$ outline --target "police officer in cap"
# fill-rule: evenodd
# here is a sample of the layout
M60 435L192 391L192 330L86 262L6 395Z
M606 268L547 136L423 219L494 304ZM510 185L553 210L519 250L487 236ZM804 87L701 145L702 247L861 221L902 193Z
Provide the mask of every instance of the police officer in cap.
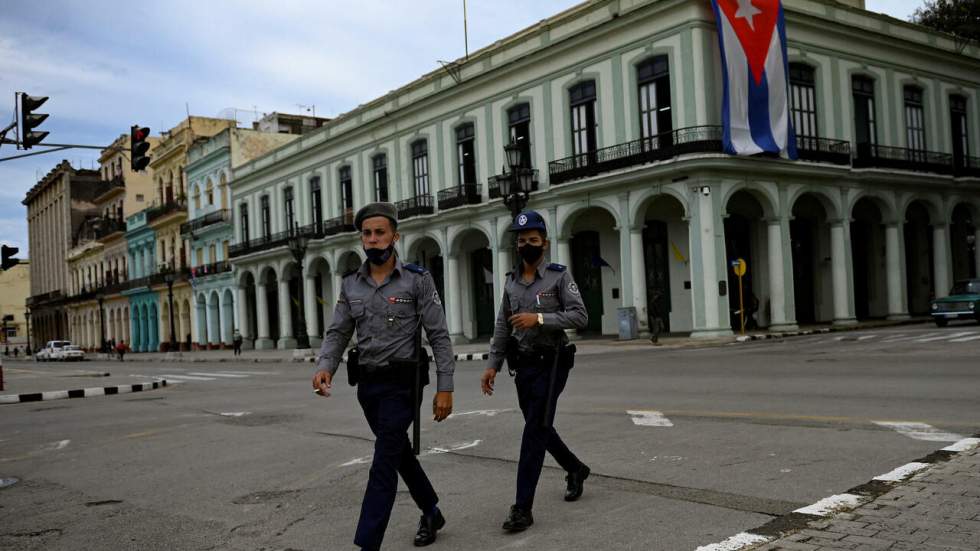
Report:
M492 395L496 378L506 357L510 370L516 370L516 387L520 406L525 420L518 467L516 501L502 527L509 532L521 532L533 524L532 506L546 451L551 454L567 473L565 501L575 501L582 495L584 482L591 471L568 448L553 427L557 399L564 387L574 360L574 347L569 345L564 329L586 328L588 316L576 284L564 265L544 263L543 256L549 245L545 223L541 215L533 211L525 211L516 217L511 228L517 235L517 249L522 260L520 268L508 274L490 348L489 364L480 380L483 394Z
M354 542L364 550L379 550L392 510L400 474L422 514L414 544L422 547L433 543L445 520L437 505L438 497L414 454L406 432L419 404L413 402L412 373L405 373L405 359L418 358L416 330L421 322L434 353L436 365L437 392L433 401L434 420L442 421L452 413L454 358L443 309L432 276L423 267L400 262L393 249L400 236L397 230L397 210L392 203L372 203L359 210L354 218L367 259L360 268L344 277L332 323L323 340L312 383L322 396L329 396L333 378L352 334L356 330L361 378L358 384L357 397L376 440L374 454Z

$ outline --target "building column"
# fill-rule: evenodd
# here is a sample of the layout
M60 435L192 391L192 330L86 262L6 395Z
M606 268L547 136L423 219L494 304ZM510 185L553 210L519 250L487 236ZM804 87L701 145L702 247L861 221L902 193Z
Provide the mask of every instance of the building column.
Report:
M951 257L950 252L949 225L944 221L933 225L933 251L934 273L934 297L939 298L948 296L951 287L950 276L950 261Z
M278 291L279 316L280 324L280 337L276 347L279 349L292 349L296 347L296 341L294 336L291 312L292 302L289 291L289 280L285 279L281 279L278 283L279 287Z
M902 262L902 252L904 235L902 226L900 222L891 222L886 225L885 231L886 247L886 279L888 302L888 320L903 320L909 318L906 300L906 289L903 283L903 276L905 268Z
M974 258L976 274L980 277L980 225L979 223L975 229L974 240L974 248L975 258Z
M242 287L236 287L238 318L238 328L244 342L250 340L255 337L250 332L250 327L248 315L247 294L246 289Z
M494 309L499 308L503 298L503 294L507 277L506 273L510 271L512 267L513 249L498 248L493 256L494 266L493 264L494 278Z
M267 298L265 290L265 285L256 280L255 286L257 322L257 337L254 344L254 349L271 349L275 347L275 343L271 340L268 316L268 311Z
M706 193L697 188L693 194L695 201L695 214L691 222L692 229L690 233L692 262L697 262L692 271L694 293L701 295L694 298L694 305L701 305L703 309L699 316L695 307L692 337L711 337L732 335L728 313L728 297L721 297L720 286L722 281L727 281L725 250L722 225L714 205L714 197L710 186L701 186L707 189Z
M831 243L832 281L834 314L833 325L852 325L857 323L855 315L851 306L854 302L853 293L852 278L848 277L847 263L851 253L850 241L847 237L844 226L845 220L835 220L830 223Z
M196 296L194 299L194 304L196 324L196 329L194 337L194 341L197 345L199 349L206 348L208 340L207 337L207 327L206 304L201 304Z
M784 247L784 237L789 242L788 220L779 217L766 220L767 228L768 270L770 305L770 331L785 331L798 329L795 319L795 308L787 307L793 303L792 296L794 291L792 277L792 254L786 254ZM785 274L791 274L788 280Z
M457 255L449 255L446 257L445 270L445 282L446 304L448 327L450 337L453 343L461 342L465 340L462 332L462 298L463 294L460 285L459 262Z
M315 284L315 278L307 275L304 269L303 286L304 290L303 292L304 314L306 326L306 330L310 343L310 348L318 348L322 340L323 335L318 333L317 322L317 297L319 294Z
M159 309L153 309L151 313L148 317L149 331L149 344L148 351L152 352L156 352L159 350L160 336Z
M226 294L223 290L219 294L219 304L220 334L220 343L227 346L232 346L233 335L234 303L229 303L226 299Z
M342 287L343 275L342 273L332 267L331 276L331 296L334 302L326 307L326 320L325 327L329 327L333 320L333 316L335 311L336 305L340 299Z
M643 246L643 226L629 228L629 252L631 267L632 305L636 310L639 332L644 335L649 333L650 329L649 324L648 301L646 281L645 260Z
M570 268L571 260L570 241L569 237L557 237L557 253L558 258L557 263L564 265Z

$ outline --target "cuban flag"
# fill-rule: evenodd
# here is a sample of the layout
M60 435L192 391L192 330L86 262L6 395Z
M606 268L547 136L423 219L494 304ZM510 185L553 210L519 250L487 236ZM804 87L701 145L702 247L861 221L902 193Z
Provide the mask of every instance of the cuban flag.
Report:
M789 89L785 26L781 0L712 0L717 23L724 81L723 112L723 143L725 152L736 155L751 155L764 152L779 154L783 152L791 159L797 159L795 137L789 114Z

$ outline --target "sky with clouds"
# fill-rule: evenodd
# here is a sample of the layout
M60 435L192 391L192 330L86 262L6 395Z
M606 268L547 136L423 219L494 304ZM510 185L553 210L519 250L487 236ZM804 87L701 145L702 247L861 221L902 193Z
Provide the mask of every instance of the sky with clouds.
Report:
M401 86L438 67L438 61L460 58L464 52L462 0L359 0L284 0L273 3L256 0L169 0L161 2L112 2L104 0L0 0L0 128L13 120L14 91L51 97L40 111L52 115L40 128L50 132L46 142L107 145L136 122L151 127L154 134L177 125L187 114L215 116L229 108L236 108L238 121L248 126L256 112L297 112L313 104L318 116L335 116ZM21 204L27 190L63 158L81 168L96 168L98 151L75 149L0 163L0 241L21 248L21 257L28 257L25 209ZM577 4L578 0L467 0L470 52ZM867 0L867 8L906 20L922 0ZM0 157L17 154L13 146L3 145Z

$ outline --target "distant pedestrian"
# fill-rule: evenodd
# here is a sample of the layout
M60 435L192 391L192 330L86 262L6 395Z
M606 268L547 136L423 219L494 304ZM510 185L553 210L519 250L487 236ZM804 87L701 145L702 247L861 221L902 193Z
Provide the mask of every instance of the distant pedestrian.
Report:
M14 350L14 356L15 358L18 357L18 352L19 352L18 348L15 347Z
M241 353L243 339L241 334L239 330L235 329L233 337L233 341L234 353L235 356L239 356Z
M115 349L118 355L119 361L124 361L124 356L127 349L126 345L124 341L120 341L116 346Z

